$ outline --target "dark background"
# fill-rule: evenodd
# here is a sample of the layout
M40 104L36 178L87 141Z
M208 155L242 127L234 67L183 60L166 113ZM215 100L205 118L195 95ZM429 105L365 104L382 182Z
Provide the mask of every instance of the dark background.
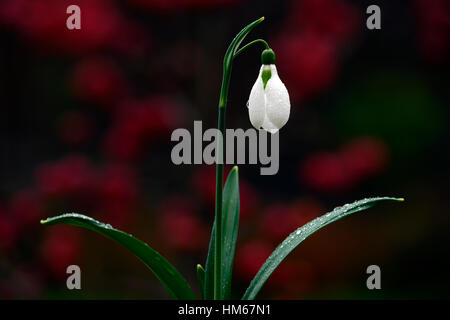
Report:
M282 299L361 299L448 298L449 249L448 142L450 3L444 0L386 1L316 0L280 1L224 0L32 0L1 0L0 13L0 299L99 298L141 299L169 297L154 276L132 255L110 241L88 231L66 226L42 227L38 220L64 212L85 213L145 240L174 264L197 290L195 264L204 264L214 210L215 166L197 165L172 165L170 133L178 127L192 129L194 120L203 120L203 129L216 126L223 56L232 38L243 26L264 15L266 19L245 40L265 38L277 54L277 68L290 93L292 107L290 120L280 132L280 170L276 176L259 176L259 165L240 166L241 223L234 269L233 296L239 298L258 269L280 241L297 227L339 205L369 196L390 195L406 198L402 204L385 204L332 225L309 238L286 259L261 292L259 298ZM234 62L227 116L227 128L251 128L245 104L260 67L260 46L249 49ZM66 290L66 266L77 263L82 269L82 291ZM367 30L365 9L372 3L381 6L382 30ZM81 30L68 31L66 27L66 7L72 3L81 6ZM382 289L371 291L366 288L366 267L372 264L381 266Z

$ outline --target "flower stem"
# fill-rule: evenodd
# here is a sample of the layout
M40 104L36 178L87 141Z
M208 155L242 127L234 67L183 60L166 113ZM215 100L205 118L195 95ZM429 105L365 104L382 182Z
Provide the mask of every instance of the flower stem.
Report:
M244 46L235 53L234 56L235 57L245 50L249 47L256 43L263 43L265 45L266 49L270 49L269 45L268 44L265 40L261 39L257 39L253 41L252 41Z
M216 220L215 233L216 231L215 239L214 282L214 299L216 300L221 299L221 281L222 235L222 227L223 185L223 163L218 162L216 169L216 205L215 212ZM225 107L219 107L218 124L218 129L224 138L225 124ZM218 142L218 159L222 159L223 147L223 141L219 137Z
M216 174L215 225L215 244L214 267L214 300L219 300L223 299L222 290L221 272L222 262L222 236L223 192L223 170L224 172L223 160L225 137L225 114L227 103L228 92L231 76L233 58L252 43L263 42L268 46L264 40L260 39L254 41L243 47L241 50L237 51L239 46L247 34L258 24L265 19L261 18L248 25L238 33L231 43L225 55L223 63L223 75L219 102L218 123L218 140Z

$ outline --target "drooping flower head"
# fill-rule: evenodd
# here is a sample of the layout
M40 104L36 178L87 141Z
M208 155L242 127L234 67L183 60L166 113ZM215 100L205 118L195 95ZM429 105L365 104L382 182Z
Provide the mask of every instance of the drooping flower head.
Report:
M290 111L290 103L288 91L278 75L275 63L275 55L272 49L267 49L262 52L261 58L262 64L257 79L251 90L248 105L250 121L256 129L262 128L273 134L283 127L289 119Z

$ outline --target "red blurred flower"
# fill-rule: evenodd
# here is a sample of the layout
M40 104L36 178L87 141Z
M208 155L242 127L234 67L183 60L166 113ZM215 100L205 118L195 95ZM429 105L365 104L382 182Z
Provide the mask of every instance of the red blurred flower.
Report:
M236 268L236 272L237 276L246 281L251 280L256 274L262 265L269 256L273 249L267 244L263 242L256 240L252 241L237 247L236 260L235 264Z
M187 251L195 251L203 249L207 246L208 236L209 232L203 222L196 215L192 206L188 200L178 197L173 197L166 200L164 204L161 206L159 215L160 217L160 233L166 243L167 243L175 249Z
M44 206L43 200L37 192L33 190L25 190L19 192L12 196L10 201L9 210L11 214L14 218L17 223L19 228L25 228L38 225L40 219L43 218Z
M87 159L82 156L69 156L54 163L50 163L44 164L37 168L36 173L36 182L39 190L46 196L68 196L90 194L91 190L94 173L93 169Z
M303 200L291 205L283 204L276 204L269 207L264 211L260 225L262 234L266 237L273 240L277 244L284 239L295 230L320 215L323 211L321 206L317 203L313 201Z
M72 87L75 95L84 100L98 104L103 107L108 108L113 108L117 100L125 98L130 90L129 86L126 79L117 66L112 62L106 59L97 57L83 60L75 66L72 76Z
M69 226L55 226L48 232L41 249L41 259L53 277L62 278L67 276L66 272L67 266L74 264L79 265L80 241L79 231Z
M138 135L131 134L131 130L132 125L116 125L110 129L106 136L105 143L105 151L109 157L125 160L131 160L137 157L137 156L142 150L142 144L139 140L140 136Z
M120 29L112 40L110 45L112 49L130 58L144 58L149 52L151 48L151 35L149 31L138 23L134 21L127 21L122 24Z
M361 19L361 14L355 6L343 0L302 0L294 2L285 26L286 31L282 37L272 42L279 62L280 72L288 88L292 99L301 101L329 87L336 77L339 51L351 40L360 29Z
M236 3L240 0L128 0L129 2L148 9L150 10L163 11L177 11L191 9L206 9Z
M340 157L348 169L355 178L361 179L375 175L382 171L386 165L388 160L388 148L384 142L374 137L362 137L349 142L340 152Z
M98 220L106 222L114 227L114 228L121 229L127 228L135 216L134 214L136 209L135 207L121 202L115 201L99 201L95 204L98 215Z
M135 174L131 167L124 165L114 164L116 165L109 165L102 169L97 176L97 181L96 192L97 196L96 201L96 205L101 217L101 220L107 221L117 227L123 227L129 223L135 209L139 191L138 190Z
M421 50L426 59L434 63L441 63L448 57L450 42L450 3L445 0L425 1L427 0L415 0L413 5L418 22L419 42Z
M3 210L0 209L0 249L1 251L5 251L12 247L15 242L16 238L16 228L15 224L13 220L9 214Z
M332 153L322 152L317 152L309 156L300 167L300 180L305 182L310 187L318 191L327 192L333 192L344 191L353 186L354 181L353 176L346 165L338 155Z
M158 96L143 100L131 100L125 101L118 106L117 112L114 123L108 132L105 138L105 146L107 154L113 157L121 159L128 160L135 158L142 150L146 143L150 142L162 136L167 135L176 127L180 120L179 107L173 100L167 97Z
M292 99L302 100L311 96L328 87L336 77L337 51L333 43L326 38L322 37L317 34L308 32L292 36L285 36L274 43L274 49L277 54L277 60L279 63L280 73L290 91Z
M261 226L261 231L264 236L274 240L279 241L283 239L298 227L298 218L291 210L290 206L286 204L274 204L265 209L262 215L262 218L260 222Z
M266 260L275 248L274 248L266 243L258 240L254 240L237 247L235 266L236 274L242 280L247 282L251 281ZM297 271L294 264L290 261L284 261L274 272L267 282L268 285L280 286L291 284L291 286L294 278L295 280Z
M78 145L83 143L87 141L90 136L92 132L93 126L93 122L91 118L85 114L81 112L76 111L72 111L64 114L59 120L58 125L58 129L59 135L62 141L67 144L72 145Z
M77 30L69 30L66 26L66 21L69 15L65 12L68 6L74 4L73 1L65 0L5 0L0 6L0 17L4 23L13 27L42 47L72 55L90 52L106 47L113 41L117 33L120 33L124 20L114 2L105 0L79 0L75 3L81 8L81 29Z
M260 197L257 191L250 183L243 179L239 177L239 184L240 206L240 218L242 222L247 221L258 209L260 202Z
M386 145L379 139L372 137L362 137L354 140L346 145L337 153L321 152L317 152L307 157L300 167L300 180L304 181L308 186L319 191L326 192L333 192L344 191L355 186L358 182L381 172L387 164L388 158L388 150Z
M205 201L209 204L215 204L216 184L216 165L203 165L196 170L192 179L194 188L203 199ZM229 166L224 165L224 186L228 175L230 170Z
M289 283L289 279L285 279L282 283L286 283L282 290L274 290L270 298L276 300L302 299L304 295L311 291L317 283L317 275L313 265L303 260L294 260L291 256L289 261L284 260L283 263L288 262L290 267L287 267L296 270L292 272L295 273L295 277L290 279L290 286ZM279 277L277 273L274 273L273 277ZM285 273L288 275L290 273ZM291 282L295 282L294 284Z
M209 204L214 204L215 199L216 187L216 173L215 166L211 165L205 165L200 167L196 170L192 179L193 183L193 187L200 196Z
M356 32L360 29L361 19L361 14L356 7L347 1L339 0L303 0L294 2L288 20L288 30L296 32L313 32L338 44L345 42L352 38Z
M97 177L98 182L97 189L98 196L100 201L110 201L123 203L129 205L135 203L138 193L138 188L134 171L131 167L121 164L112 164L108 165L100 171Z

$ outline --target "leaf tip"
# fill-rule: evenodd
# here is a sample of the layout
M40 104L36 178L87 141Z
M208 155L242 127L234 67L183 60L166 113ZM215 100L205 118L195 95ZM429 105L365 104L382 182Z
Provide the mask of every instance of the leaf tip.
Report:
M403 198L397 198L396 200L400 202L404 202L406 200Z
M259 20L259 21L263 21L265 18L263 15Z
M234 166L232 169L232 171L236 171L234 172L238 173L238 166Z
M42 219L41 221L40 219L40 224L45 225L48 221L48 219Z

